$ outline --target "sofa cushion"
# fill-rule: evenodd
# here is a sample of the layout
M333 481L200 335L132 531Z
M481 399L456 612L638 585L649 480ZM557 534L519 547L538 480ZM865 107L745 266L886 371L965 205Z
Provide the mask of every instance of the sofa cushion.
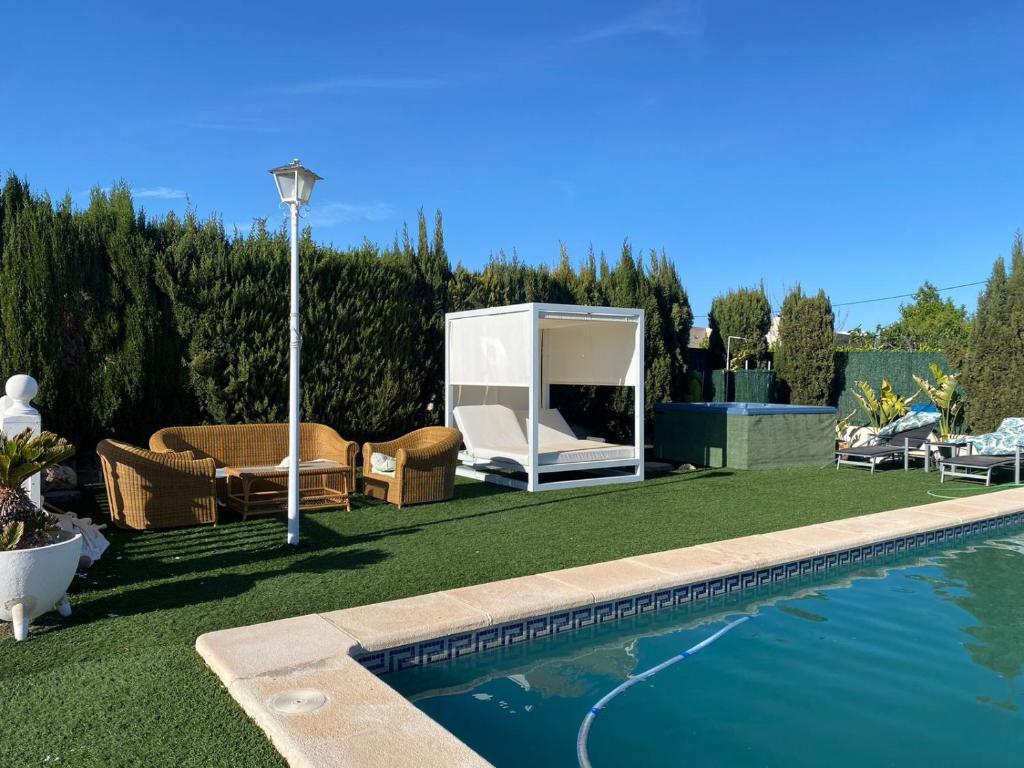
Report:
M371 455L371 468L373 472L377 473L394 475L397 465L396 458L379 452L373 452Z

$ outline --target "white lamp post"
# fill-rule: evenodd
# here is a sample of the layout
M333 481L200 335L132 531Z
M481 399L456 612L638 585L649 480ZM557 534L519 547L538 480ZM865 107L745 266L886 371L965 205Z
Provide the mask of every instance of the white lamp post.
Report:
M730 335L727 338L727 352L726 371L729 371L731 367L731 341L734 339L746 342L749 340L744 337Z
M301 341L299 305L299 257L298 226L300 206L308 204L314 184L322 178L305 167L296 159L289 164L271 169L282 202L290 207L291 219L291 263L290 282L291 286L290 335L289 451L287 512L288 522L287 544L294 545L299 544L299 490L300 424L300 363Z

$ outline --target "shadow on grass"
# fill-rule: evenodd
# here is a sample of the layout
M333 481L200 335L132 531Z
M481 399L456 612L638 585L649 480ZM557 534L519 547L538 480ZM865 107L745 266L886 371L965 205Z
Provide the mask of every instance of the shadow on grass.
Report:
M115 616L136 615L156 611L171 610L236 597L246 593L262 581L284 575L336 573L345 570L357 570L380 563L389 557L388 553L378 550L363 549L319 554L285 563L276 568L238 573L215 573L197 574L189 578L176 578L155 583L141 583L137 586L109 593L83 604L73 615L69 623L77 624ZM289 558L296 558L295 552L289 552Z
M242 595L261 581L286 574L319 573L359 569L379 563L390 557L389 552L365 546L390 537L411 535L433 526L462 523L501 514L553 508L567 502L618 499L620 507L635 503L633 497L653 489L665 493L682 484L731 475L728 471L709 470L657 476L641 484L626 484L573 491L531 494L485 483L459 483L452 502L400 510L379 501L354 496L352 512L326 511L303 515L303 545L296 549L284 545L285 527L279 516L225 522L217 526L141 532L116 529L107 531L112 545L106 556L73 583L71 592L84 596L101 592L83 603L77 623L117 614L129 615L204 603ZM319 519L322 515L355 514L362 512L394 514L397 525L347 537ZM84 499L80 514L108 520L102 488ZM444 516L432 519L409 520L419 510ZM491 509L471 509L493 499ZM463 515L458 512L467 505L473 505Z
M512 493L529 500L525 503L497 507L493 509L461 515L454 515L434 520L426 520L392 528L385 528L347 538L348 543L363 544L391 536L411 534L428 527L457 523L504 513L546 508L572 501L626 496L647 491L654 487L662 491L684 482L732 476L733 472L720 470L698 470L680 474L667 474L646 480L640 484L625 484L613 486L602 486L586 492L575 491L568 497L556 492L556 496L538 495L481 482L474 485L456 485L456 497L451 504L467 499L484 498ZM494 492L481 489L477 486L487 486L498 490ZM471 487L476 493L464 495L463 490Z
M111 592L86 604L89 612L137 613L136 602L147 610L178 607L240 594L261 580L288 573L312 573L357 569L383 561L390 555L382 550L352 548L356 541L317 521L318 513L303 517L303 542L297 549L284 544L286 529L281 517L267 517L226 523L222 525L155 531L131 531L110 527L106 532L111 545L101 560L73 581L71 594L86 595L95 592ZM78 514L92 516L96 521L107 518L104 496L86 502ZM121 605L124 611L119 611L111 605Z

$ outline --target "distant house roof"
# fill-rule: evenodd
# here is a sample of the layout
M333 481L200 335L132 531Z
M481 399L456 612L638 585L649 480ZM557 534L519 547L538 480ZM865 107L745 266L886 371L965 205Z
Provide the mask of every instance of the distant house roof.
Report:
M710 337L710 328L702 327L691 327L689 334L689 338L688 347L693 348L701 348L706 340Z

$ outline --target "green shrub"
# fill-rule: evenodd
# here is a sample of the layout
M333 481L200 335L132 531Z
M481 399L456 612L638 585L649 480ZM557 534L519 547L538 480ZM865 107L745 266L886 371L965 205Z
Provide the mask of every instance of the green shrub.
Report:
M771 326L771 307L763 286L751 289L741 288L730 292L713 300L709 316L710 336L709 347L720 359L722 364L731 364L732 369L741 368L748 360L752 367L766 367L768 358L768 345L766 336ZM726 361L727 348L732 360ZM729 342L729 336L740 337Z

